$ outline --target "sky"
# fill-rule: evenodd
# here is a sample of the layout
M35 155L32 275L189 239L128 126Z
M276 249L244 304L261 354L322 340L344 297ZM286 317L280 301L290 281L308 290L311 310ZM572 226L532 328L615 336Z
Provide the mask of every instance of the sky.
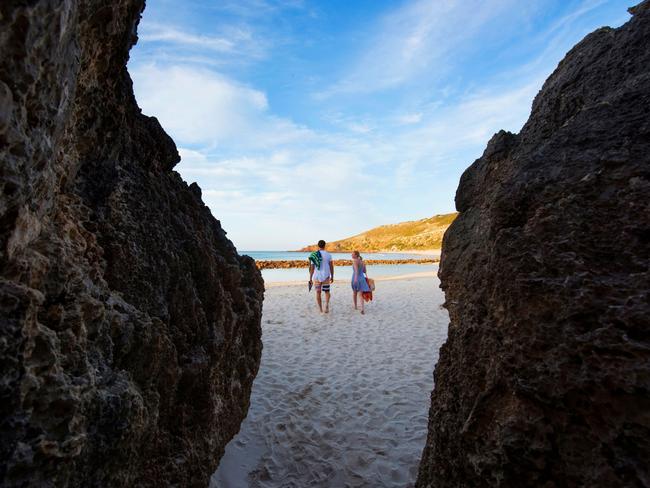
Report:
M518 132L528 117L533 98L568 50L588 33L601 26L618 26L630 19L626 9L634 0L392 0L148 0L128 66L138 103L145 114L155 116L174 139L182 159L175 169L188 184L196 181L203 190L203 199L239 250L293 250L321 239L334 241L380 225L418 219L454 211L454 196L461 173L482 153L490 137L501 129Z

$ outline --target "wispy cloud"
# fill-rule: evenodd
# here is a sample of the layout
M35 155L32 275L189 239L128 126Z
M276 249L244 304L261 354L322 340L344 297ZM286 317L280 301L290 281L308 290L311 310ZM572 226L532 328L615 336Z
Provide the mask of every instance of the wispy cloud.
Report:
M304 0L220 0L219 2L215 2L212 6L215 10L228 12L243 17L251 18L270 15L284 10L301 9L307 8Z
M197 34L173 24L166 24L151 22L142 24L139 34L139 42L145 45L160 46L155 57L166 56L172 51L176 57L182 56L189 61L214 61L214 56L219 56L221 62L231 59L241 61L242 57L246 59L259 59L266 55L270 46L268 39L263 39L255 35L253 31L245 25L221 25L217 33L211 34Z
M229 53L233 52L238 43L238 39L230 39L222 37L215 37L203 35L194 35L180 30L171 26L145 24L139 36L141 41L146 42L166 42L192 46L203 49L212 50L219 52L225 52Z
M354 60L352 68L337 83L317 93L317 98L327 98L339 93L373 92L396 87L419 75L440 76L445 72L447 65L456 61L450 56L465 44L473 41L478 33L510 8L516 7L517 2L513 0L497 0L489 2L478 0L417 0L406 4L384 16L365 46L359 58Z
M408 113L397 116L396 119L397 123L401 125L406 125L415 124L419 123L422 119L423 115L422 113Z

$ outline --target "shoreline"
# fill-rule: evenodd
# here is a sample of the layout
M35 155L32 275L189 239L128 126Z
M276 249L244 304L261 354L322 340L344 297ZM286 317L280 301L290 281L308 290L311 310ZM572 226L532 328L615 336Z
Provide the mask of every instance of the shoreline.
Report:
M377 282L407 280L429 278L437 278L437 271L426 271L428 272L410 273L401 275L389 276L376 276L378 277L370 276ZM272 281L264 283L265 288L274 288L286 286L288 287L303 286L306 284L307 280L302 280L298 281ZM341 282L349 284L348 280L335 280L333 284L336 285L340 284Z

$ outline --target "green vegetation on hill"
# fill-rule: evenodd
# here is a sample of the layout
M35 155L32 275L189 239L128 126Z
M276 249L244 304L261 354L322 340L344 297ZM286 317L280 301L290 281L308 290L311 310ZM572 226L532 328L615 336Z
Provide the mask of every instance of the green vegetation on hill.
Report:
M329 243L327 249L332 252L339 252L357 250L365 252L374 251L378 252L441 249L442 238L446 230L456 217L457 213L437 215L420 220L380 226L352 237ZM317 245L309 245L300 251L309 251L317 249Z

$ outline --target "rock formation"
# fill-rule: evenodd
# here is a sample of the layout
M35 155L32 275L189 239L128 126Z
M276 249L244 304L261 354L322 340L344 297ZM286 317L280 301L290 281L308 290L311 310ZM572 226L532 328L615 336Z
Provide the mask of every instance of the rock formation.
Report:
M483 155L464 172L455 197L459 215L445 235L439 272L450 316L449 336L436 367L428 436L416 485L420 487L650 487L650 189L650 0L630 10L634 17L619 29L603 28L591 33L569 52L535 98L529 120L517 135L501 131L493 137Z
M276 261L268 260L256 260L255 263L257 268L261 270L268 269L286 269L309 268L309 261L305 259L303 260L280 260ZM439 258L426 258L418 259L415 257L412 259L395 259L391 260L377 259L364 259L365 263L370 266L377 265L389 265L412 264L430 264L439 262ZM342 266L352 266L352 259L337 259L332 261L333 265L337 267Z
M205 486L229 439L236 433L248 407L250 389L261 357L260 325L263 282L251 258L240 257L204 203L196 183L188 187L172 169L180 158L173 143L154 118L142 115L134 98L126 65L144 0L39 0L20 2L0 2L0 240L0 412L0 486Z

